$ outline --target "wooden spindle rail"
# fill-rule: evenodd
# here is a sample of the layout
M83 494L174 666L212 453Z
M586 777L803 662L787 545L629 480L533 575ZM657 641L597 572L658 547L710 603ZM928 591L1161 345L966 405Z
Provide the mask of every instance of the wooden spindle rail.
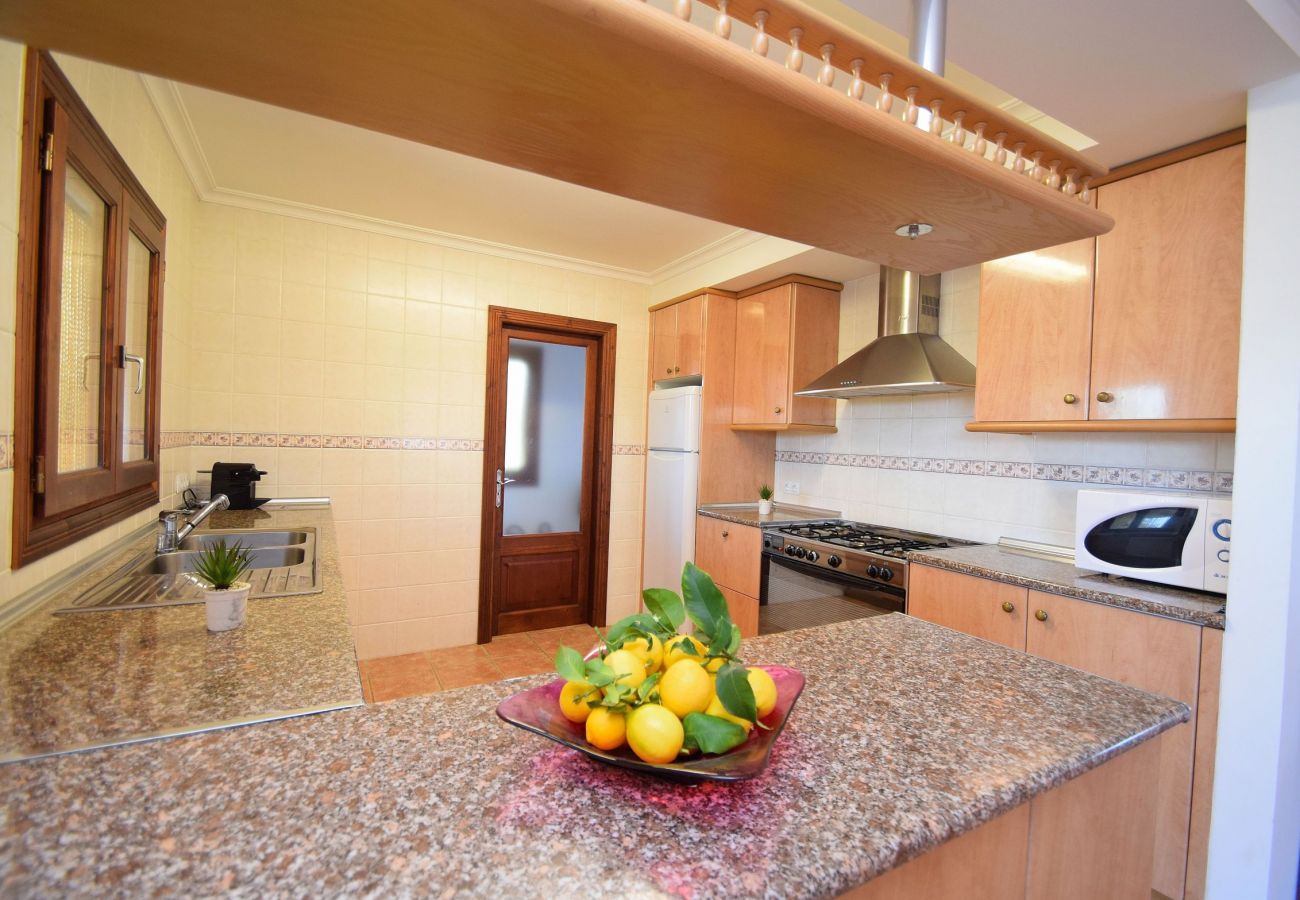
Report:
M799 44L820 46L822 63L816 81L833 85L837 69L850 74L849 98L864 100L866 84L880 85L880 93L873 105L880 112L893 113L893 99L889 85L902 86L907 102L900 118L907 124L917 124L923 108L931 111L926 130L933 135L1021 175L1049 189L1090 203L1087 187L1076 196L1077 180L1057 174L1059 168L1073 169L1075 176L1103 176L1107 170L1078 152L999 109L981 101L897 53L866 40L824 14L796 0L700 0L705 4L724 8L729 16L755 25L754 51L766 56L769 34L790 34L786 67L799 72L804 56ZM991 153L984 134L994 132L997 142ZM940 109L952 111L949 121L939 115ZM1040 165L1041 161L1055 162L1055 167ZM1008 161L1007 145L1014 153Z

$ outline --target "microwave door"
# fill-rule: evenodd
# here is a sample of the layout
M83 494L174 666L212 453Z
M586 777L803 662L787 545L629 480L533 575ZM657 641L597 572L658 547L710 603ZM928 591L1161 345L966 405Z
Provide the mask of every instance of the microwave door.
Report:
M1092 569L1134 578L1199 589L1204 587L1204 541L1202 537L1205 511L1201 504L1171 504L1132 508L1106 516L1089 524L1081 542L1083 551L1075 561L1081 568Z

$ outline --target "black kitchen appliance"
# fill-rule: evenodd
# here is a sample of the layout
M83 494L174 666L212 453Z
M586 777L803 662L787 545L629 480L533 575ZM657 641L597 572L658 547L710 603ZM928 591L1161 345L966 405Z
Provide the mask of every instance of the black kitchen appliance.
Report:
M242 510L253 509L267 502L271 498L257 498L255 483L267 472L258 470L253 463L232 463L214 462L211 471L211 496L224 493L230 500L229 508Z

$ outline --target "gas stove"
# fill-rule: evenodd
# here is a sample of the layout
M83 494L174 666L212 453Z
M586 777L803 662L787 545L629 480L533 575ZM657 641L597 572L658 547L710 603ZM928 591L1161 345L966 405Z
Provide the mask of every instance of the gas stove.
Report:
M799 568L807 567L835 573L841 580L888 587L905 592L907 583L907 555L910 551L970 546L972 542L923 533L840 520L829 520L764 528L763 553Z

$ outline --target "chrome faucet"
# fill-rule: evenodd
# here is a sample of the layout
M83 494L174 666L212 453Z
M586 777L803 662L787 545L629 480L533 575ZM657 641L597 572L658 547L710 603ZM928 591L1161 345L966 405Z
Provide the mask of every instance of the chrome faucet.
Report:
M198 510L187 516L187 510L163 510L159 515L160 530L157 539L156 552L160 554L175 552L179 547L181 542L200 524L214 512L229 508L229 498L224 494L217 494ZM186 523L178 528L178 523L182 517L187 517Z

